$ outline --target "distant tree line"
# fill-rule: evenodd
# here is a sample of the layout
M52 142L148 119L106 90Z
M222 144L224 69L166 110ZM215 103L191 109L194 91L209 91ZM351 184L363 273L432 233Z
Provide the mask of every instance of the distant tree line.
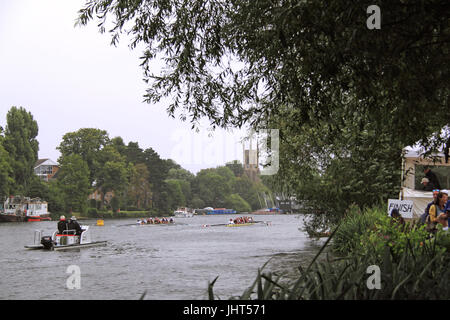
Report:
M0 140L0 195L21 194L32 197L38 197L49 201L49 212L75 212L86 213L90 207L99 210L144 210L167 215L179 207L203 208L208 207L226 207L242 212L249 212L263 207L262 196L271 192L263 183L251 181L244 173L242 164L236 160L219 167L200 170L196 176L170 159L161 159L157 152L151 148L143 150L137 142L124 143L121 137L110 138L107 131L95 128L82 128L74 132L69 132L64 135L57 149L62 153L58 161L60 167L56 178L47 182L39 179L33 172L34 166L38 158L37 123L29 112L22 108L12 107L7 116L7 124L5 130L1 129ZM87 198L94 192L101 196L99 200ZM113 195L107 202L105 196L109 192Z

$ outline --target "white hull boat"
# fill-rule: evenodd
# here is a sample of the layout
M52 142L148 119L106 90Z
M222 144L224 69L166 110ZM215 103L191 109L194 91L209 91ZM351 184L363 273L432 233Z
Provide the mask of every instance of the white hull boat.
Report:
M179 208L175 211L174 212L174 216L177 218L189 218L193 217L193 212L192 212L186 208Z
M82 232L80 236L76 235L74 230L65 230L62 235L57 232L59 231L55 231L52 236L42 236L42 231L36 230L34 234L34 244L32 245L25 246L26 249L31 249L38 250L36 249L53 250L57 251L60 250L64 250L78 248L91 247L95 246L106 245L107 241L92 241L89 226L81 226Z

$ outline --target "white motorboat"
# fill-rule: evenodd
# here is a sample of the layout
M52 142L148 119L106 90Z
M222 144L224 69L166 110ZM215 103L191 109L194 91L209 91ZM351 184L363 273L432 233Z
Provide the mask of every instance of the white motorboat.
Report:
M57 230L50 236L42 236L42 231L38 230L35 230L34 237L34 244L32 245L25 246L25 248L30 249L60 250L64 250L76 248L91 247L93 246L106 245L107 241L92 241L89 226L82 225L82 232L80 236L76 235L74 230L65 230L61 235Z
M174 212L174 216L178 218L189 218L193 217L193 212L191 211L187 208L179 208L175 211Z

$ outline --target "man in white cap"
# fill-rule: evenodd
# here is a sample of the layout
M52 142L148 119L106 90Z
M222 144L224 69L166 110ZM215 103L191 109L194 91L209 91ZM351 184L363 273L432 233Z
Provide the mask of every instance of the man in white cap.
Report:
M82 228L81 227L77 221L76 217L74 216L73 215L69 221L69 230L74 230L76 231L76 235L80 236L82 232Z
M423 186L423 190L426 191L432 191L434 189L434 185L432 184L428 178L424 177L423 179L422 177L421 183Z

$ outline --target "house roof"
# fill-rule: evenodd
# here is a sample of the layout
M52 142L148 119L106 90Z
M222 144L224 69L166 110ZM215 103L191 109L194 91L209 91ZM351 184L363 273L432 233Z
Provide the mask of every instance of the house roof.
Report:
M423 156L421 151L417 149L413 149L405 148L406 153L405 153L404 157L407 158L422 158ZM433 153L432 156L437 157L443 158L444 156L445 155L441 152L437 152L439 153Z
M58 164L50 159L46 158L47 159L41 159L37 160L37 162L35 164L34 168L36 168L42 165L58 166Z

